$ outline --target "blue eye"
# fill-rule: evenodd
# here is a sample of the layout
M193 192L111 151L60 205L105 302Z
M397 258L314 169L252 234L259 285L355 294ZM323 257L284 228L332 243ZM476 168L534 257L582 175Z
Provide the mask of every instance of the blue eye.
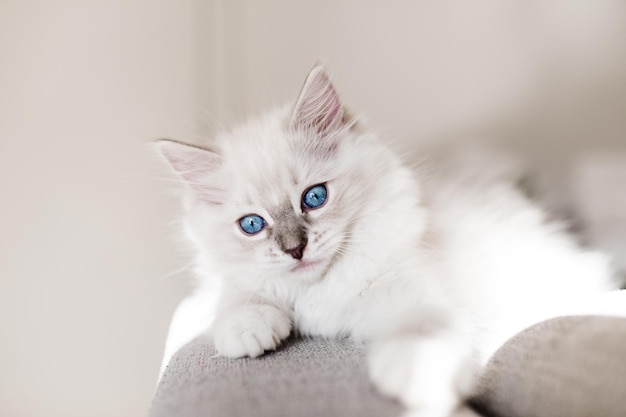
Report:
M327 187L323 184L319 184L310 188L304 192L302 199L302 204L304 208L312 209L316 209L322 207L326 201L327 197Z
M258 233L265 228L265 220L261 217L255 214L251 214L243 217L239 220L239 224L242 230L247 234L253 235Z

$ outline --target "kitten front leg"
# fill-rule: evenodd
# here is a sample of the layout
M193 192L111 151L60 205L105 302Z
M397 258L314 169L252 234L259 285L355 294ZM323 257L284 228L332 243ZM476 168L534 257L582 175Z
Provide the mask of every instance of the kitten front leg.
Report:
M292 326L290 316L277 305L258 300L253 296L244 298L240 297L236 300L231 302L225 307L220 308L213 324L211 332L215 346L219 354L227 357L236 358L248 356L253 358L261 355L266 351L275 350L285 338L289 336Z
M216 317L213 328L213 336L216 349L220 355L235 358L248 356L253 358L261 355L266 351L275 350L290 333L291 323L287 315L282 311L274 306L265 304L252 304L226 310Z
M449 329L424 334L424 333L408 331L398 332L374 341L369 356L369 374L371 379L381 392L399 400L417 416L430 417L446 417L451 415L470 394L477 369L469 344L462 336Z

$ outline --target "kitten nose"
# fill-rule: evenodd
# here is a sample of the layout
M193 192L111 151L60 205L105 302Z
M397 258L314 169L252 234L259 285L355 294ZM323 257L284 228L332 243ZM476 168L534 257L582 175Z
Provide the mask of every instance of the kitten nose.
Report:
M304 250L308 242L309 241L305 238L306 239L302 242L296 247L289 249L285 249L284 251L289 254L295 259L299 260L302 259Z

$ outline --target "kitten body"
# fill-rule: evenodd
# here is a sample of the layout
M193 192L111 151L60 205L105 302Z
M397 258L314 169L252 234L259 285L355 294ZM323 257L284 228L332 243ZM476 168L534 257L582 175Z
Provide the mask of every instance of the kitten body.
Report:
M429 415L448 415L470 391L476 370L503 341L526 326L554 315L575 312L580 299L615 288L604 256L582 250L512 185L516 178L505 173L490 174L483 164L435 164L416 171L408 168L374 133L364 129L345 112L325 71L317 66L309 75L295 107L277 111L220 136L205 149L162 140L160 151L191 188L186 221L187 233L198 248L197 272L201 293L212 294L211 335L219 353L231 357L256 356L273 349L294 329L305 335L370 340L370 375L375 384L384 392ZM304 202L304 195L320 183L328 193L321 207L309 208ZM238 221L249 214L262 218L263 229L248 235Z

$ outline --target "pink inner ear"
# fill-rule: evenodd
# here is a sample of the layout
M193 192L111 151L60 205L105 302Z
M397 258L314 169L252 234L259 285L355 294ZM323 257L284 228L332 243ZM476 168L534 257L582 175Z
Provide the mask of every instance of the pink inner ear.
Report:
M337 96L333 89L333 94L328 95L328 101L322 109L321 112L322 113L316 121L314 126L317 126L318 130L327 130L336 127L335 124L341 124L343 117L343 111L341 105ZM332 86L329 87L332 89Z
M157 143L161 154L165 157L172 167L190 187L198 198L202 201L212 205L221 205L223 197L223 190L210 181L212 175L216 170L220 163L220 157L215 153L207 150L173 141L166 140L162 140Z
M292 127L296 127L315 130L319 133L325 133L337 128L343 123L344 112L338 96L326 72L320 67L315 67L308 76L293 112L291 123Z

